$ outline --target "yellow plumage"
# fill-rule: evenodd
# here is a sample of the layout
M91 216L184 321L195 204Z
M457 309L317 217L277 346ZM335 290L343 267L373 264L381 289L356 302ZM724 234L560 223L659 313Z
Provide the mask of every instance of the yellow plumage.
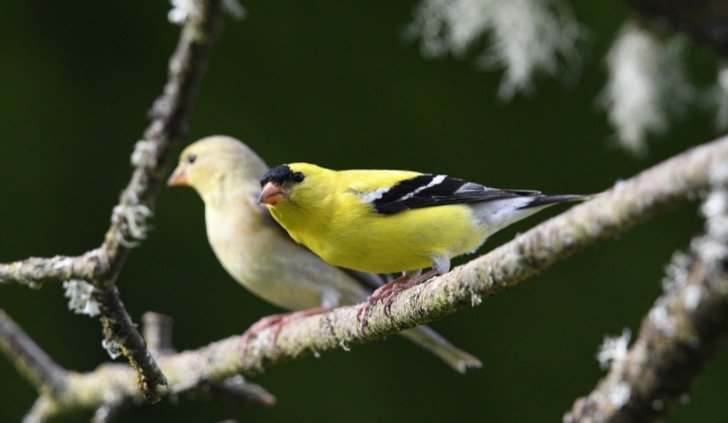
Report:
M338 172L305 163L289 164L292 170L302 172L307 178L291 191L288 200L270 208L272 216L287 230L294 240L307 246L326 261L337 266L369 272L386 273L415 270L429 267L433 257L445 256L454 257L473 250L485 241L485 228L475 228L471 223L473 219L471 208L463 204L413 209L390 215L378 215L364 199L383 188L390 188L400 181L412 178L422 174L417 172L397 171L348 170Z
M535 191L494 189L443 175L432 175L406 171L380 170L353 170L335 171L307 163L290 163L271 170L261 181L266 185L259 201L267 204L272 215L288 232L294 240L306 246L330 264L361 271L380 273L409 272L432 266L439 274L448 270L451 258L474 251L494 232L543 208L560 202L579 200L581 196L571 195L547 196Z

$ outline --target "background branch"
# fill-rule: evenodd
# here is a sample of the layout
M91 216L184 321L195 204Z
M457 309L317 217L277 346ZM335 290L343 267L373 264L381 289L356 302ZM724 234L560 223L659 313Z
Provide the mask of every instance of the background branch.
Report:
M706 364L723 344L728 333L728 221L728 164L722 163L715 189L708 198L703 208L706 219L706 234L691 241L691 254L676 254L664 284L666 292L656 302L642 322L638 338L630 350L626 351L626 338L623 352L611 352L612 364L610 372L589 395L576 401L563 420L567 422L596 421L651 421L664 417L683 399Z
M0 348L15 365L19 372L24 375L35 387L39 393L54 396L66 390L68 376L66 371L56 364L31 338L27 336L7 314L0 308Z
M167 355L174 353L172 338L173 318L159 313L147 312L142 316L143 328L143 335L149 350L156 356Z

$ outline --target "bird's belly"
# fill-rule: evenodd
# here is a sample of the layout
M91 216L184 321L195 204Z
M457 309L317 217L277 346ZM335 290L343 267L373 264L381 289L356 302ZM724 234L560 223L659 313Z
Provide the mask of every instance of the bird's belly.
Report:
M342 301L354 296L346 292L346 279L340 270L332 268L314 257L307 251L286 238L278 229L262 221L256 221L249 219L230 219L231 214L220 215L215 209L208 208L206 212L208 240L216 256L227 272L250 292L268 302L285 309L294 310L301 310L319 306L327 292L341 292ZM241 239L243 236L248 237L248 243Z
M252 293L266 301L279 307L290 310L303 310L321 305L321 292L306 280L307 275L297 271L297 258L291 254L282 257L275 255L279 252L271 249L266 245L259 245L252 249L238 248L230 243L224 248L220 248L215 243L211 243L218 259L229 274ZM288 252L282 250L281 255Z
M333 265L367 272L386 273L414 270L430 267L432 263L432 257L443 257L451 258L474 250L485 241L485 230L472 226L468 207L461 206L442 206L430 208L410 210L392 215L385 215L369 220L367 225L342 225L349 229L331 228L326 237L314 236L307 244L314 252Z

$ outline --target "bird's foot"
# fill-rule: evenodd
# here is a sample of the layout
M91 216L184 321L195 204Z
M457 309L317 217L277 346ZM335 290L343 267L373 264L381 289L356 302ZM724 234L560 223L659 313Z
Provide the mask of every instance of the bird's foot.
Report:
M251 338L257 337L260 332L266 329L271 329L268 340L271 343L275 343L283 327L290 322L328 311L330 309L323 307L316 307L310 309L289 313L277 314L264 317L255 323L242 335L240 343L242 352L246 350L248 342Z
M357 318L363 330L367 328L369 311L371 307L380 302L385 304L384 312L386 316L390 316L391 308L394 299L399 293L424 282L428 280L437 274L436 270L431 270L423 274L414 276L409 276L405 275L380 287L374 291L363 305L357 310Z

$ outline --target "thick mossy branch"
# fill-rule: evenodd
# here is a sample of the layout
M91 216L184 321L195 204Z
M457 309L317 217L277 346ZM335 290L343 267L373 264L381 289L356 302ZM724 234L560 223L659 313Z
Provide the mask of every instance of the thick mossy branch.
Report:
M642 323L637 340L628 353L626 357L613 365L610 372L589 395L578 400L564 418L564 422L591 422L655 421L667 415L687 394L708 361L724 343L728 330L728 280L725 273L718 279L707 269L705 263L695 262L687 270L690 279L680 288L661 297ZM692 307L696 298L704 298L699 307Z
M659 298L642 322L637 340L629 350L614 355L610 371L589 395L578 400L564 418L565 422L597 421L601 422L654 421L664 417L687 395L695 380L728 336L728 162L713 170L722 178L704 203L703 210L706 217L705 234L692 240L690 254L675 254L664 283L666 293Z
M202 348L160 357L159 364L173 392L200 385L200 381L220 381L238 374L257 374L272 366L320 352L376 340L405 328L435 320L464 307L469 307L548 268L552 264L603 239L623 232L651 216L691 197L709 187L708 170L716 163L728 163L728 137L681 154L640 174L532 229L493 251L428 282L403 292L393 301L389 317L385 315L383 305L371 308L368 330L363 331L357 322L357 307L346 307L292 322L283 328L275 343L269 341L270 330L263 331L248 343L245 351L241 351L241 338L236 336L215 342ZM88 373L71 375L65 394L56 400L56 409L65 411L78 408L98 408L108 395L140 401L141 395L134 379L134 373L125 366L108 364Z

